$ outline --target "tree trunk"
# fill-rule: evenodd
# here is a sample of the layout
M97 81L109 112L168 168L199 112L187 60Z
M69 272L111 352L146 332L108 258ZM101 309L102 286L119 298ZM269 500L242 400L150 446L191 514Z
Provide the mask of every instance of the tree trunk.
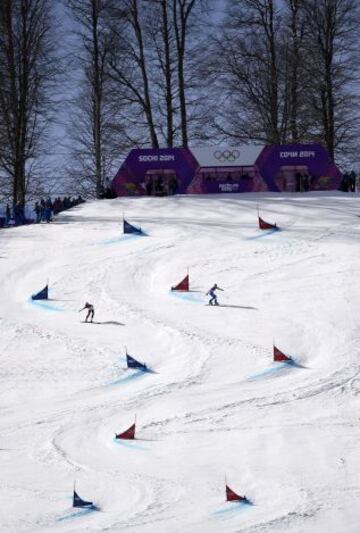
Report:
M189 17L195 4L195 0L189 0L188 5L185 0L173 0L173 21L176 39L177 59L178 88L179 96L180 116L181 128L182 146L186 148L188 145L188 132L187 109L186 93L184 68L185 64L185 60L186 42L188 30Z
M159 144L154 123L150 96L148 75L147 74L146 61L145 56L143 39L141 25L139 20L138 7L138 0L132 0L132 12L134 29L139 49L139 54L140 66L143 82L144 96L145 108L144 110L146 115L150 136L152 147L157 149L159 148Z
M291 44L290 67L290 106L289 115L291 140L294 144L299 140L298 123L298 101L299 79L298 75L299 65L299 47L298 24L299 5L298 0L289 0L289 4L291 12L290 28L291 32Z
M96 197L100 198L103 190L102 167L102 153L101 130L101 112L102 90L102 85L100 77L99 52L98 37L99 0L92 0L92 28L93 50L94 90L94 107L93 114L94 118L93 131L93 136L95 156L95 168L96 190Z
M280 136L278 126L279 111L278 102L278 81L277 60L277 56L274 27L274 9L273 0L269 0L267 8L268 10L268 23L266 28L268 36L270 57L270 75L271 79L270 84L270 110L272 143L276 144L280 143Z
M169 26L167 0L162 0L161 5L162 9L163 29L163 37L165 61L164 69L165 79L166 116L167 118L167 132L166 139L168 147L173 147L174 126L173 113L172 77L172 69L170 49Z

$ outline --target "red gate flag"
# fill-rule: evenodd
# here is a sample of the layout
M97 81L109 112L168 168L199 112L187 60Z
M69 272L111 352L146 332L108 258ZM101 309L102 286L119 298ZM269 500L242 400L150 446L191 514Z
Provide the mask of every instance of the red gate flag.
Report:
M278 229L276 223L275 224L271 224L265 221L259 216L258 215L259 228L262 230L274 229Z
M284 353L275 346L273 346L273 360L277 362L282 362L291 361L291 357L286 356Z
M122 439L131 440L135 439L135 432L136 426L135 422L132 426L125 431L119 434L116 434L115 437L117 439Z
M245 496L241 496L236 493L227 485L226 486L226 501L230 502L231 501L242 501L246 500L246 498Z
M187 274L185 278L179 283L176 286L172 287L171 288L172 291L189 291L189 275Z

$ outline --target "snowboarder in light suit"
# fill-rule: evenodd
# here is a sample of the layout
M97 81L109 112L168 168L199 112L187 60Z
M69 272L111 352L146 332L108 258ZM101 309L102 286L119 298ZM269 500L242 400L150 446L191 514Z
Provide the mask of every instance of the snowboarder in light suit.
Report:
M211 297L209 301L209 305L219 305L218 303L217 296L215 293L216 289L217 290L223 291L224 290L217 286L217 284L213 284L215 285L207 292L207 295Z

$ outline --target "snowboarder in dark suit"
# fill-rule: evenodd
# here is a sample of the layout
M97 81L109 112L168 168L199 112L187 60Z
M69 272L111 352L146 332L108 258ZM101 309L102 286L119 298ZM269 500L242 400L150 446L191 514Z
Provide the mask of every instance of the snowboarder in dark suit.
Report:
M87 302L86 302L84 307L80 310L78 311L80 312L86 309L88 310L87 317L86 315L85 322L88 322L88 319L90 319L90 322L93 322L94 314L94 306L91 304Z

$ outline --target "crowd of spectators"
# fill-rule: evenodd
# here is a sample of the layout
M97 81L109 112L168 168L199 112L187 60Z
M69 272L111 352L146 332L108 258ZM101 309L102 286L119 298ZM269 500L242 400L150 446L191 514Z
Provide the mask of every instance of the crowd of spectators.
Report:
M7 226L13 225L17 226L33 222L38 223L45 222L50 223L54 215L84 202L86 201L79 195L77 198L67 197L66 196L62 198L58 197L53 200L49 197L45 200L43 198L36 202L30 215L28 209L25 213L25 207L21 202L17 202L12 211L9 204L6 205L5 212L5 217L0 218L0 225Z
M147 176L144 184L146 193L149 196L161 196L176 195L178 188L178 183L177 179L175 175L155 175Z
M43 198L35 203L34 210L36 216L35 221L36 223L40 223L44 221L48 223L51 222L53 214L54 216L61 212L84 202L85 201L80 195L76 198L67 197L65 196L62 200L59 196L52 201L49 197L46 201Z

